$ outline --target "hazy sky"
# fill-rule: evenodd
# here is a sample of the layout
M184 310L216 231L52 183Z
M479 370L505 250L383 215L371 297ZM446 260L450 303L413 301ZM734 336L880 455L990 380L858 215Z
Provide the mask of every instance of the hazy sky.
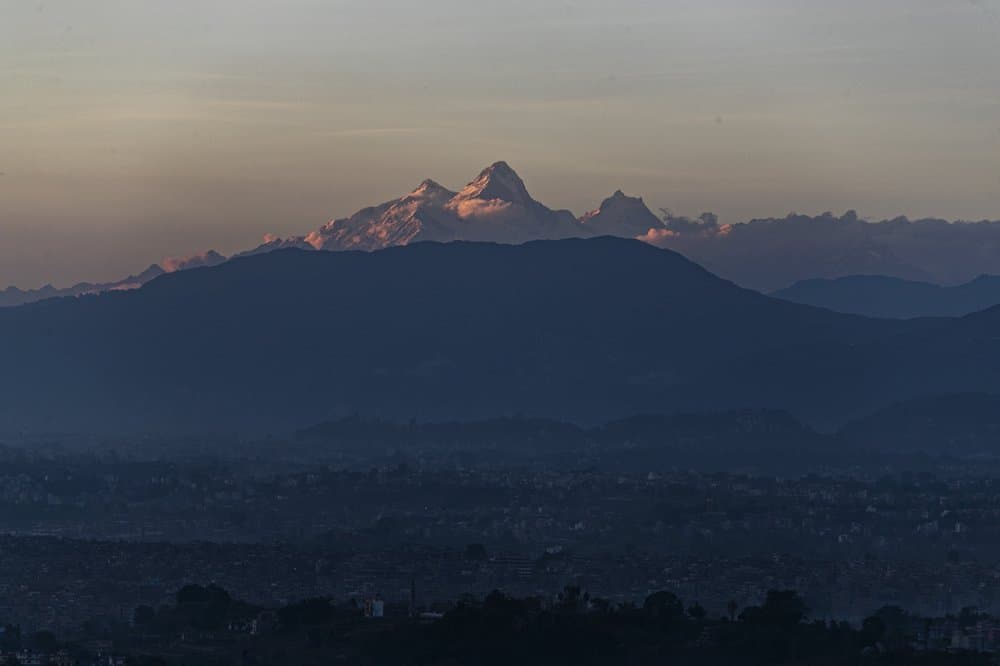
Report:
M726 223L754 217L855 208L866 216L938 216L950 218L1000 218L1000 0L356 0L0 0L0 285L118 278L166 255L187 254L211 247L227 253L255 245L264 233L301 234L360 207L398 196L430 176L456 189L498 158L511 162L540 201L582 213L618 187L679 213L717 212Z

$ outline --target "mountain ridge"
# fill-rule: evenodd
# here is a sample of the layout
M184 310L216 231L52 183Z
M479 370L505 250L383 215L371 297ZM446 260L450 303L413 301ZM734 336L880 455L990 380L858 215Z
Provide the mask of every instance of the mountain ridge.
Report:
M833 279L813 279L800 281L785 289L772 292L772 296L793 302L827 308L835 311L874 317L906 318L923 317L960 317L1000 304L1000 276L981 275L968 282L952 287L885 276L856 275Z
M664 211L663 220L651 212L641 197L627 196L619 189L593 209L576 218L570 211L550 209L532 197L523 181L507 162L495 162L459 190L452 190L429 178L403 196L363 208L347 217L335 218L309 233L283 238L268 234L263 243L233 256L244 256L291 248L307 250L375 250L423 241L445 242L459 240L519 243L535 240L611 235L634 238L681 253L720 276L764 293L780 290L800 280L870 274L949 285L969 281L981 274L1000 274L1000 222L950 222L934 219L912 221L903 217L869 223L852 210L838 217L829 212L816 216L791 214L783 218L762 218L739 224L723 224L710 212L691 219ZM19 304L53 296L76 295L137 286L156 276L145 272L116 282L96 284L85 283L66 289L45 288L26 292L12 287L0 293L0 306Z
M952 455L1000 455L1000 395L995 393L976 392L928 396L897 402L846 425L838 434L839 439L861 450L895 453L942 453Z
M13 286L8 287L0 292L0 307L13 307L51 298L73 297L113 291L135 289L162 275L192 268L217 265L226 261L226 257L213 250L209 250L189 257L169 257L151 265L141 272L119 280L101 283L81 282L71 286L61 288L48 284L40 288L23 290Z
M608 420L633 413L735 408L781 408L815 426L828 427L899 400L929 392L976 391L1000 385L993 359L998 318L992 311L965 320L875 320L777 300L723 280L679 254L633 240L599 237L510 244L466 242L420 243L373 252L312 252L292 249L240 258L216 266L163 275L137 290L47 301L0 311L0 430L87 430L95 428L214 431L278 429L354 412L397 418L475 418L517 413L580 421Z

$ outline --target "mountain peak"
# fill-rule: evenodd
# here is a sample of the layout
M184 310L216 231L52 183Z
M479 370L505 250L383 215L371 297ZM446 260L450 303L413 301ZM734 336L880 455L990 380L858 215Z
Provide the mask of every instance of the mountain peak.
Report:
M603 200L600 206L599 211L611 207L628 205L645 208L645 205L641 197L634 197L626 195L620 188L609 197Z
M634 237L640 236L646 233L652 228L659 228L663 226L661 221L648 209L641 198L628 196L620 189L614 192L611 196L603 200L598 208L583 215L579 220L595 233Z
M482 171L480 175L487 174L497 174L517 177L518 176L506 161L501 160L495 162Z
M418 187L409 194L410 197L415 197L432 199L443 198L450 198L455 196L455 192L449 190L437 182L431 179L425 179Z
M501 200L507 202L528 205L535 203L528 192L524 182L512 168L504 161L498 161L483 170L476 179L471 182L455 197L464 200L476 199L489 200Z

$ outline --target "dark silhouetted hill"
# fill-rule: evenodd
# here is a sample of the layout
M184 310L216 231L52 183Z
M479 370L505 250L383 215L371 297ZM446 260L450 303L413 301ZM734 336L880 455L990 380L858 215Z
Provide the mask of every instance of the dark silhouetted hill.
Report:
M986 391L998 386L1000 313L992 310L959 320L890 321L850 316L774 299L721 280L678 254L632 240L604 237L505 245L483 243L417 244L370 253L277 251L162 276L138 290L40 302L0 312L0 429L213 431L287 429L356 412L400 420L470 420L517 413L594 424L628 414L775 407L827 428L899 400L935 392Z
M968 314L1000 304L1000 276L983 275L967 283L950 287L883 276L852 276L828 280L820 279L800 281L788 288L773 292L772 296L793 302L827 308L839 312L875 317L900 318L933 317L955 317Z
M856 449L877 452L900 453L924 452L930 454L947 454L959 456L980 455L1000 456L1000 396L980 393L937 396L917 399L895 404L845 426L839 434L840 439Z
M101 283L80 282L70 287L59 288L49 284L36 289L23 290L13 286L0 290L0 307L16 306L52 298L78 296L105 292L135 289L148 282L164 274L192 268L217 265L225 261L225 256L211 250L194 256L179 258L166 258L160 263L151 265L141 272L116 281Z

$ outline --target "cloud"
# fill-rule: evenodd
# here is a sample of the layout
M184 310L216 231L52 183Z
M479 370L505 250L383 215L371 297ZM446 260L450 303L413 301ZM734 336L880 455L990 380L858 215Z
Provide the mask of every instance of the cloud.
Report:
M497 199L488 200L480 199L470 199L453 202L448 205L461 219L474 218L478 219L489 218L501 220L515 217L519 214L523 214L523 208L517 207L521 210L515 210L514 203Z
M323 249L325 239L322 231L313 231L304 237L304 241L315 249L319 250Z
M678 237L680 235L678 232L664 228L650 228L646 233L638 237L639 240L655 245L662 246L669 239Z
M159 265L165 272L170 273L195 267L216 265L225 261L225 257L221 255L213 250L203 252L185 257L168 257L163 259Z
M1000 222L950 222L934 219L912 221L903 217L871 223L849 210L839 217L830 213L814 216L792 214L782 218L760 219L741 224L708 224L684 218L668 218L666 230L653 230L640 238L655 245L678 251L721 276L742 285L764 291L772 291L808 278L833 278L854 275L880 275L945 284L964 283L982 274L1000 274Z

